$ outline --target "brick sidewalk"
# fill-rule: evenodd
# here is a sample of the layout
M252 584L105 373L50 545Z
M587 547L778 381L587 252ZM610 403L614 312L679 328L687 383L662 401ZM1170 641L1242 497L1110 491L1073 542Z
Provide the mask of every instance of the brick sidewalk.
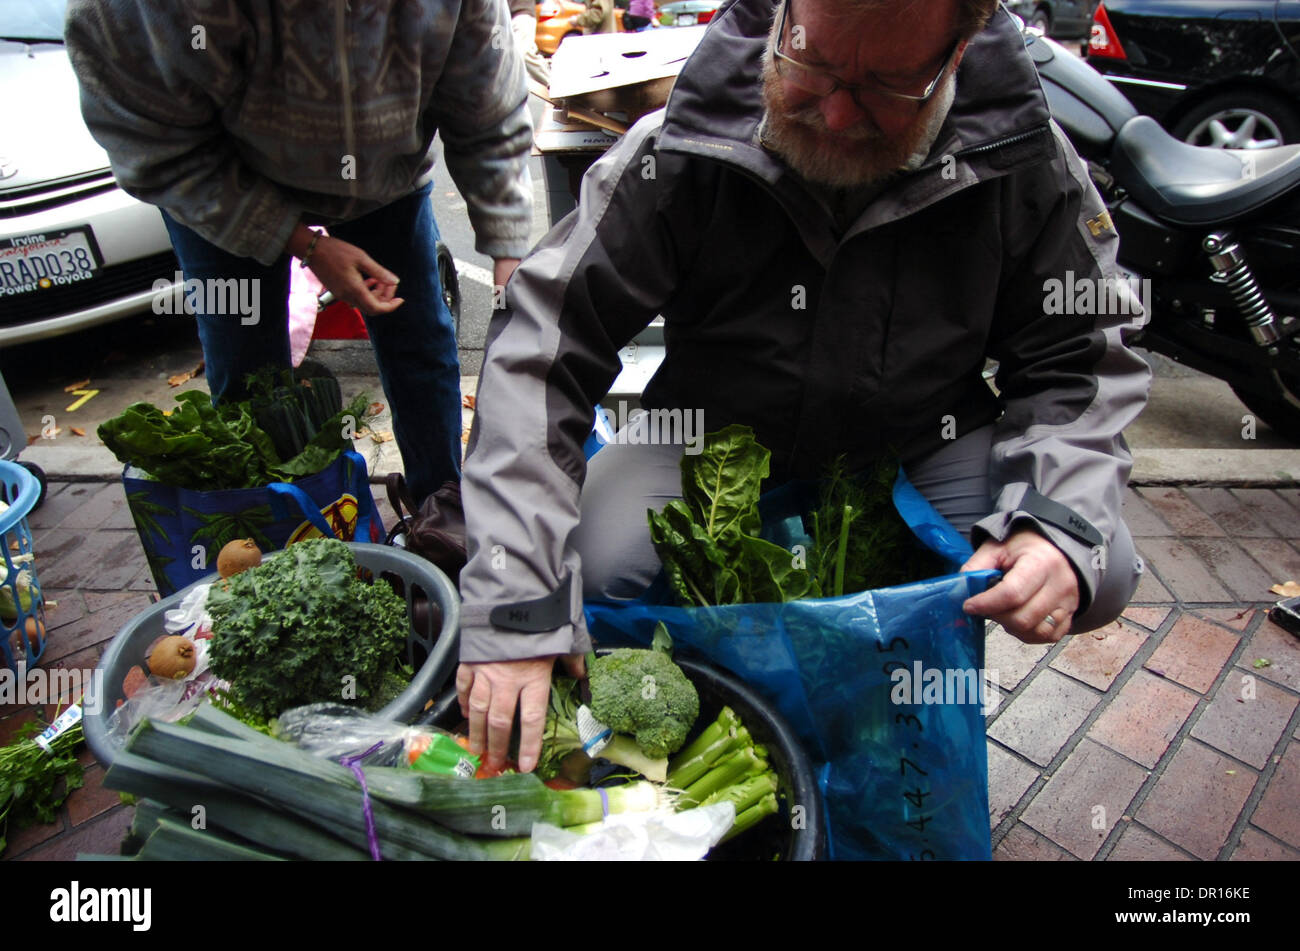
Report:
M1298 859L1300 849L1300 641L1266 620L1270 584L1300 577L1300 489L1158 488L1128 490L1124 513L1150 570L1121 622L1052 646L1026 646L995 627L989 637L986 668L997 671L999 704L989 719L990 814L996 859ZM48 611L49 641L41 666L91 670L116 631L150 603L152 586L119 483L52 483L46 503L30 516L41 584L58 606ZM10 832L5 859L72 859L78 852L114 853L132 815L113 792L102 787L103 770L85 750L85 786L73 792L55 824ZM0 706L0 745L38 711ZM393 514L379 501L387 525Z

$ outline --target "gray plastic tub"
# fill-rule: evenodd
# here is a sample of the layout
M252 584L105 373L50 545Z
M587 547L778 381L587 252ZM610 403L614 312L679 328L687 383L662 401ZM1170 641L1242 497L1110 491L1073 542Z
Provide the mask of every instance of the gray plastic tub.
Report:
M377 714L393 721L409 722L443 689L457 664L460 602L458 591L445 574L429 562L404 550L378 544L347 543L359 565L377 579L387 580L406 601L410 628L407 641L406 662L416 668L416 674L406 691ZM144 665L146 648L163 633L165 611L177 607L191 588L187 587L155 604L128 623L112 641L100 660L94 682L84 702L83 728L88 744L100 763L108 767L120 753L108 738L107 723L119 699L123 699L122 682L131 665ZM215 572L195 584L218 580ZM271 552L266 559L277 557L282 552ZM103 697L95 695L102 688Z

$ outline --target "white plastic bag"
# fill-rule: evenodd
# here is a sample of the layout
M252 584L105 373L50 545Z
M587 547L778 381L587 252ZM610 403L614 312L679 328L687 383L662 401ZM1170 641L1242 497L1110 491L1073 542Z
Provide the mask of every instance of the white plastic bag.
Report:
M544 823L535 823L532 830L531 859L542 861L692 861L702 859L732 826L735 819L734 804L725 801L680 812L629 813L606 816L599 829L585 834L576 833Z

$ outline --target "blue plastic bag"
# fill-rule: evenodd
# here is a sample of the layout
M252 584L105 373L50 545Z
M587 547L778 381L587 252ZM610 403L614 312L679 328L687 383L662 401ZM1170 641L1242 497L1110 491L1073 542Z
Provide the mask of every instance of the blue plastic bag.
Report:
M786 717L820 767L819 782L826 806L828 846L833 859L991 859L984 698L984 625L962 614L964 600L986 588L996 572L958 574L840 597L775 604L751 604L683 609L656 602L665 589L658 585L636 602L588 601L585 614L592 635L600 644L649 644L657 621L665 622L677 648L698 653L753 685ZM900 473L894 489L894 505L919 538L955 569L972 553L969 545ZM762 501L765 537L790 549L808 542L798 513L809 502L809 487L793 486L771 493Z
M158 591L167 596L215 571L216 556L227 540L251 536L263 551L272 551L308 537L334 537L346 541L380 542L385 532L372 496L365 460L357 451L344 451L327 468L291 483L279 483L253 488L207 491L191 490L136 476L128 465L122 475L128 505Z

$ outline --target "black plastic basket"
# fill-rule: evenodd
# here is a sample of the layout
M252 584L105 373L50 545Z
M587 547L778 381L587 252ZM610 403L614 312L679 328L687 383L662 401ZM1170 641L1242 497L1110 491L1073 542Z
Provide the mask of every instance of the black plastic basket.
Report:
M789 724L766 700L741 681L715 667L675 653L674 660L694 684L700 696L700 712L690 740L714 721L724 705L731 707L757 742L767 748L769 763L778 776L780 811L739 836L712 849L708 857L712 861L812 861L826 858L826 844L822 801L813 764ZM421 721L453 732L462 722L454 687L443 694Z

